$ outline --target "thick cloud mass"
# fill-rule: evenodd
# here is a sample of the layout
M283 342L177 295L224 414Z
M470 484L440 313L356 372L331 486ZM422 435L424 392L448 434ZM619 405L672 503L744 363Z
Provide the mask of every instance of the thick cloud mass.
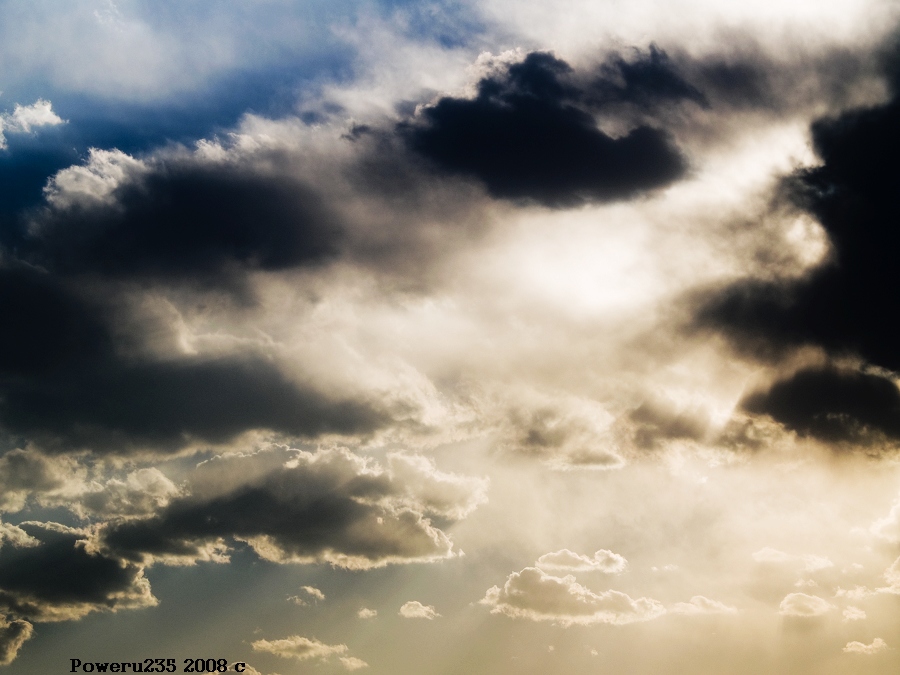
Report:
M890 290L895 286L894 264L900 251L900 202L896 197L900 184L900 98L885 105L848 112L836 118L819 120L811 127L815 151L824 163L819 167L802 170L786 181L785 188L791 199L818 218L834 246L834 259L805 279L778 282L742 281L728 288L701 311L701 323L722 326L737 343L761 353L780 353L786 348L808 343L819 345L832 352L856 354L870 362L893 369L900 368L896 316L900 308L900 296Z
M0 267L0 314L3 318L0 328L0 377L45 375L66 370L76 365L90 365L110 350L110 337L97 310L65 288L52 276L24 266Z
M505 73L481 80L475 100L445 97L422 111L423 123L402 128L412 147L446 171L473 176L484 182L492 196L529 201L559 207L583 202L623 199L669 184L683 174L686 164L665 133L649 126L638 126L620 138L613 138L598 129L586 99L592 95L604 103L629 98L639 102L654 99L697 95L664 65L657 51L646 66L624 64L625 86L600 81L587 93L571 82L572 69L566 63L546 53L531 53L520 63L509 66Z
M19 527L31 538L25 541L5 542L0 550L0 608L4 614L41 621L68 620L78 618L92 611L125 609L151 606L157 603L140 566L87 550L87 533L50 523L24 523Z
M339 224L312 189L284 175L267 175L220 165L173 161L148 168L132 161L122 172L119 183L103 200L72 200L52 199L75 178L62 171L49 186L50 205L36 223L35 257L59 273L92 272L115 277L148 277L220 283L237 268L275 270L320 262L334 255L340 234Z
M788 379L775 383L767 392L752 394L742 402L747 411L769 415L793 431L831 442L844 441L865 442L875 431L893 439L900 438L900 391L892 381L876 375L832 369L816 370L811 369L800 371Z
M201 466L192 486L193 495L174 500L155 517L109 525L101 534L104 547L135 561L164 560L189 562L230 537L245 541L262 557L278 562L325 562L358 570L393 563L426 561L453 556L452 543L445 533L431 524L428 514L451 521L477 504L484 487L482 481L436 472L431 464L407 465L401 474L386 471L345 451L333 450L314 454L277 451L259 455L222 457ZM445 495L456 493L456 500L450 504ZM423 485L436 496L422 495Z
M315 435L327 432L364 432L376 428L383 417L363 402L331 400L313 389L293 383L268 362L258 358L205 359L188 358L163 362L126 362L111 360L94 369L81 371L66 378L11 381L6 387L7 398L0 406L0 421L7 429L39 438L48 449L85 447L100 451L127 450L132 447L150 446L160 450L175 450L197 439L221 443L246 430L263 428L295 435Z

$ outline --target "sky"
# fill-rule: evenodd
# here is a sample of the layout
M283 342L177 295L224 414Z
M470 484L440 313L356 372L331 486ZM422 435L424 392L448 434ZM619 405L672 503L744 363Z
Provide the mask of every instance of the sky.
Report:
M318 1L6 0L0 10L0 673L35 675L98 670L94 664L174 659L178 673L197 658L254 675L418 675L671 674L887 675L900 669L900 364L896 267L900 244L900 6L889 1L559 0Z

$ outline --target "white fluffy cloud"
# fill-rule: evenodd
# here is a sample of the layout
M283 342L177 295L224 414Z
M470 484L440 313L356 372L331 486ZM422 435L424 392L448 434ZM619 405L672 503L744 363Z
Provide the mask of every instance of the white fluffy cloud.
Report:
M779 605L779 613L784 616L807 618L812 618L821 616L835 608L832 604L819 597L801 593L791 593L786 596Z
M369 664L359 658L353 657L339 657L339 661L346 670L353 671L368 667Z
M63 119L53 112L51 102L41 99L28 106L16 104L12 113L0 113L0 149L4 149L8 146L4 133L29 133L40 127L49 126L54 126L65 123Z
M296 635L285 638L274 640L267 640L263 639L252 642L251 646L254 651L267 652L285 658L290 658L299 660L322 659L327 659L332 656L344 654L349 650L345 644L329 645L318 640Z
M399 611L399 615L408 619L423 619L432 620L437 617L442 616L435 610L435 606L425 605L418 601L408 601L402 605Z
M555 552L544 554L536 561L535 566L545 570L584 571L599 571L609 574L618 574L624 571L627 566L627 560L622 556L606 549L597 550L592 557L575 553L567 549L562 549Z
M511 573L502 587L495 586L488 590L481 603L490 607L492 613L504 614L513 618L524 618L536 621L551 621L566 626L576 624L624 624L654 619L664 614L666 610L660 602L647 598L633 599L626 594L613 590L596 593L577 583L574 576L554 577L535 567L528 567L519 572Z
M848 642L846 646L843 648L843 652L848 653L867 655L874 655L886 650L888 646L884 640L880 638L874 638L873 643L867 644L857 641Z

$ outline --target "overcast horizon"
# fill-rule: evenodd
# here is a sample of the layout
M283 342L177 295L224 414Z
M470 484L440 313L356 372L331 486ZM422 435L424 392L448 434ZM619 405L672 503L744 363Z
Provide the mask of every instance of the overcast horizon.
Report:
M373 675L678 674L889 675L900 668L900 364L896 263L900 249L900 6L886 0L816 2L408 0L225 0L215 3L131 0L7 1L0 11L0 674L70 673L73 661L143 663L145 659L220 659L253 675L366 672Z

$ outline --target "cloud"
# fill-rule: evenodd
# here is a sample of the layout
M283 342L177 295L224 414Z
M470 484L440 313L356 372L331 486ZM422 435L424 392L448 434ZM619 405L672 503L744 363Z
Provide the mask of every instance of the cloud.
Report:
M399 611L399 615L408 619L423 619L432 620L437 617L441 616L432 605L424 605L418 601L408 601L402 605Z
M627 566L627 560L622 556L605 549L597 550L593 557L577 554L567 549L563 549L555 552L544 554L536 561L535 566L544 570L599 571L609 574L618 574L624 571Z
M692 616L714 614L735 614L738 610L721 602L697 595L691 598L690 602L686 602L677 603L671 606L668 611L671 613Z
M362 660L358 658L354 657L339 657L339 661L348 671L353 671L368 667L369 664Z
M18 528L30 538L25 542L6 539L0 551L0 613L16 617L26 617L35 621L59 621L77 619L93 611L113 611L153 606L157 604L141 566L94 551L89 546L90 532L70 528L52 523L24 522Z
M320 590L311 586L303 586L302 589L308 597L313 599L316 602L325 600L325 594ZM300 596L289 596L288 600L299 606L305 606L309 604L308 599Z
M524 396L518 391L516 401L509 403L503 419L497 423L504 438L503 447L517 455L539 459L552 469L563 471L590 470L602 471L621 469L626 462L618 452L617 444L609 429L612 419L611 415L595 402L576 397L555 396L551 397L536 395Z
M552 621L561 625L622 624L651 620L663 615L666 611L662 604L655 600L647 598L632 599L627 594L612 590L597 594L577 583L574 576L557 577L549 575L537 568L530 567L510 574L502 588L495 586L489 589L480 603L491 607L491 613L501 613L513 618L525 618L534 621Z
M677 75L669 70L661 52L655 52L643 67L620 61L617 69L623 73L624 86L603 80L586 92L573 81L573 69L566 63L548 53L532 52L522 60L479 82L475 99L445 97L421 110L420 119L400 128L411 147L445 171L479 178L493 196L559 207L590 201L625 199L668 184L682 176L686 167L683 159L665 132L644 124L615 139L598 129L584 98L594 96L596 108L608 101L631 99L636 101L684 98L688 89L679 89Z
M0 618L0 665L8 665L16 658L19 650L26 641L32 637L33 632L33 628L32 624L24 620L16 620L10 621Z
M0 150L5 149L8 145L4 134L11 133L30 133L40 127L61 125L65 121L53 112L51 102L40 99L28 106L16 104L12 113L0 113Z
M744 409L757 414L766 414L798 434L817 438L832 443L841 442L866 443L883 436L895 439L900 438L900 391L891 379L878 375L826 368L822 369L805 369L784 380L774 383L768 391L749 395L741 402Z
M429 514L448 520L467 511L473 495L458 488L466 481L449 473L436 475L431 462L403 462L403 471L399 475L345 449L320 450L314 453L277 448L248 455L221 456L200 465L188 483L186 496L175 498L154 517L107 524L100 530L101 545L132 561L188 563L207 555L210 546L221 548L229 537L244 541L264 559L282 563L325 563L352 569L366 569L394 563L427 562L455 556L450 536L430 522ZM448 501L446 492L441 492L442 478L452 483L457 502ZM482 488L480 481L468 483L473 492ZM434 495L429 494L427 485L437 488Z
M813 596L802 593L791 593L786 596L779 605L779 612L782 616L804 618L814 618L822 616L835 607L819 596Z
M63 490L74 468L74 461L54 461L31 449L14 449L0 456L0 511L19 511L24 508L27 498L35 493L44 495Z
M896 75L890 66L884 75L893 96L884 104L855 109L834 117L821 119L811 125L813 145L822 163L816 167L800 169L784 180L783 190L790 201L816 218L825 230L834 250L829 260L804 278L770 281L750 278L729 285L700 312L699 323L721 327L737 346L768 358L807 344L818 345L834 355L853 354L870 363L896 371L900 366L892 317L900 308L900 300L885 291L893 282L889 269L900 244L893 224L900 216L893 188L897 172L895 159L900 149L900 100L897 96ZM896 435L896 424L884 422L885 405L893 405L889 394L869 376L839 376L831 371L820 376L828 381L830 400L825 403L840 409L820 411L823 418L830 413L843 414L841 407L851 406L850 416L857 412L846 399L840 398L835 388L854 388L867 397L875 397L876 411L861 423L883 424L885 433ZM847 433L825 425L825 434Z
M261 358L240 356L208 359L187 357L174 360L138 362L106 361L99 370L80 368L66 379L9 380L4 388L7 396L0 407L0 423L10 431L29 435L50 451L85 448L100 452L127 452L139 449L174 452L198 440L222 443L250 429L269 429L293 435L312 436L330 432L357 432L375 429L386 419L363 401L335 400L311 387L291 381L271 363Z
M866 611L854 606L848 606L842 611L843 622L848 622L861 620L865 620L867 617Z
M201 154L136 161L120 152L92 150L86 166L67 168L51 178L46 189L47 206L31 224L31 246L34 258L59 274L94 273L115 278L142 278L222 285L242 283L236 270L280 270L299 266L320 264L336 255L342 226L315 190L285 172L273 173L254 169L249 163L204 160Z
M875 638L872 643L868 645L858 641L852 641L847 643L843 650L844 653L850 653L866 655L874 655L879 653L888 649L888 646L882 638Z
M883 518L877 520L871 525L870 530L875 536L889 543L894 544L900 543L900 499L893 504L893 505L888 515Z
M765 547L757 551L752 556L756 562L767 564L780 564L803 563L802 571L809 572L814 572L833 567L834 565L827 557L811 554L796 555L787 553L770 547Z
M357 613L357 617L361 619L368 619L373 618L377 616L377 610L372 609L368 608L361 608Z
M251 643L252 650L274 654L283 658L291 658L299 660L320 659L325 660L334 655L345 654L348 650L347 646L342 644L336 645L328 645L317 640L295 635L283 639L273 640L258 640Z

